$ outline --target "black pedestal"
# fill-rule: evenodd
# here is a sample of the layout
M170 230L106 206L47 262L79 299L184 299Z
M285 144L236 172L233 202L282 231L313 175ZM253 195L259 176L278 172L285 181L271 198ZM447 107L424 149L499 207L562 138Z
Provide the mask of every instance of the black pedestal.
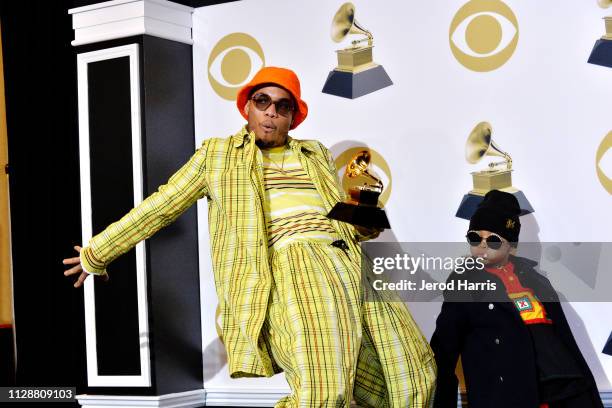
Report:
M144 35L79 47L78 54L85 58L79 79L80 90L87 89L87 104L79 105L80 121L88 120L87 137L81 135L81 142L89 147L89 156L80 158L89 164L89 177L82 181L90 192L92 235L96 234L128 212L133 207L137 185L143 198L149 196L186 162L195 151L193 105L192 49L190 45L151 36ZM86 304L90 304L90 312L86 311L86 322L95 322L95 333L87 338L88 358L88 394L153 396L189 392L203 389L203 380L196 206L192 206L173 223L145 241L144 260L138 265L138 255L133 249L109 264L110 283L94 281L94 297L86 295ZM135 47L137 53L126 56L111 56L123 47ZM139 135L139 143L134 143L135 128ZM143 321L147 324L148 332L142 332ZM139 123L135 123L134 111L138 112ZM136 159L142 164L136 168L133 163ZM142 293L146 294L146 303L142 303Z
M353 73L338 71L334 70L330 72L322 91L324 93L330 94L347 98L354 99L367 94L371 93L388 86L392 85L393 83L382 66L379 65L373 68L353 74Z
M606 343L602 352L604 353L612 356L612 332Z
M455 216L463 219L470 220L472 216L476 210L478 206L483 200L483 196L467 193L463 198L457 211ZM521 216L535 211L522 191L517 192L512 194L517 198L521 209Z
M612 40L608 40L598 39L595 44L588 60L588 63L609 67L612 67Z
M327 216L327 217L355 225L371 228L376 228L389 229L390 225L388 219L384 210L380 208L367 206L354 205L342 202L335 205Z

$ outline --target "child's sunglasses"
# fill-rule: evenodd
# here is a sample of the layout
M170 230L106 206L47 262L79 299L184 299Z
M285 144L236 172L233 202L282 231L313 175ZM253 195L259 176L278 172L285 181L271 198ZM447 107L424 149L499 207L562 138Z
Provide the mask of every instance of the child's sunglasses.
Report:
M275 110L279 115L287 117L295 108L293 103L290 99L284 98L280 99L277 101L272 101L272 98L268 95L264 93L256 93L251 99L258 110L263 111L267 110L270 105L273 104L275 105Z
M481 237L479 233L475 231L467 231L466 238L469 244L473 247L479 246L483 239L484 239L486 243L488 248L495 250L497 250L501 247L503 243L503 239L498 235L493 233L485 238Z

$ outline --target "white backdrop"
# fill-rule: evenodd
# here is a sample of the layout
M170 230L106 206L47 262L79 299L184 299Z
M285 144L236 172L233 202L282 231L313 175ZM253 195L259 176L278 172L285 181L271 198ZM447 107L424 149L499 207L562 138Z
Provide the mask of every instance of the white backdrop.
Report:
M393 187L386 209L393 228L381 236L381 240L416 241L462 241L468 223L453 216L462 197L471 187L471 171L481 170L486 164L469 165L464 158L464 147L467 136L476 123L485 120L493 124L493 139L514 158L513 185L524 192L537 212L522 218L521 241L612 241L611 196L597 179L595 153L612 126L609 100L612 93L612 70L585 63L596 39L604 33L603 11L592 1L535 2L506 0L518 20L518 44L512 57L498 69L488 72L474 72L459 64L449 46L449 26L456 12L468 1L464 0L427 1L355 0L357 20L374 34L374 60L385 67L394 85L354 100L321 93L328 72L336 66L336 49L349 45L332 43L329 32L332 18L343 1L315 0L306 1L245 0L197 9L194 15L194 53L196 144L209 137L225 137L236 132L244 122L233 102L217 96L208 78L209 55L219 40L230 33L244 32L255 38L262 47L266 65L291 67L301 79L303 97L310 106L309 118L291 135L298 138L319 139L337 155L346 147L358 144L371 146L385 158L390 167ZM199 204L205 389L220 392L236 389L273 392L287 389L283 378L230 380L228 375L223 348L215 330L216 299L209 255L206 202ZM612 328L612 303L575 303L564 305L578 341L590 364L602 391L612 390L612 358L600 352ZM411 304L411 310L428 338L432 333L439 304ZM612 151L599 164L608 177L612 177Z

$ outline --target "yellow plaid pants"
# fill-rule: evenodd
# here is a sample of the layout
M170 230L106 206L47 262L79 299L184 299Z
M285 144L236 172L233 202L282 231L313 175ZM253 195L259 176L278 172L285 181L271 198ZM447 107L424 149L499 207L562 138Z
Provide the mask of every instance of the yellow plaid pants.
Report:
M351 259L344 250L327 244L310 242L295 242L271 253L271 263L274 281L266 320L262 329L262 340L266 342L275 361L283 370L292 392L275 404L277 408L310 407L349 407L353 398L359 406L381 408L432 407L436 368L431 349L404 304L400 302L363 301L359 260Z

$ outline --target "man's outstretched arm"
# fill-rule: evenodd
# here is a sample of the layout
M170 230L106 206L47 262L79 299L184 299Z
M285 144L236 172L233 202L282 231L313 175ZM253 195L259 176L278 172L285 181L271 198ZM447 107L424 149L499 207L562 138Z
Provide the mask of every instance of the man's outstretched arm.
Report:
M204 173L208 144L206 140L185 165L184 165L169 179L167 183L159 187L158 191L149 196L118 221L108 226L104 231L93 237L85 248L74 247L80 253L79 257L64 259L63 264L68 265L75 265L64 273L67 277L80 273L74 287L80 287L89 274L102 275L108 280L106 268L111 261L132 248L139 242L152 236L155 232L171 223L199 199L207 195L208 191Z

